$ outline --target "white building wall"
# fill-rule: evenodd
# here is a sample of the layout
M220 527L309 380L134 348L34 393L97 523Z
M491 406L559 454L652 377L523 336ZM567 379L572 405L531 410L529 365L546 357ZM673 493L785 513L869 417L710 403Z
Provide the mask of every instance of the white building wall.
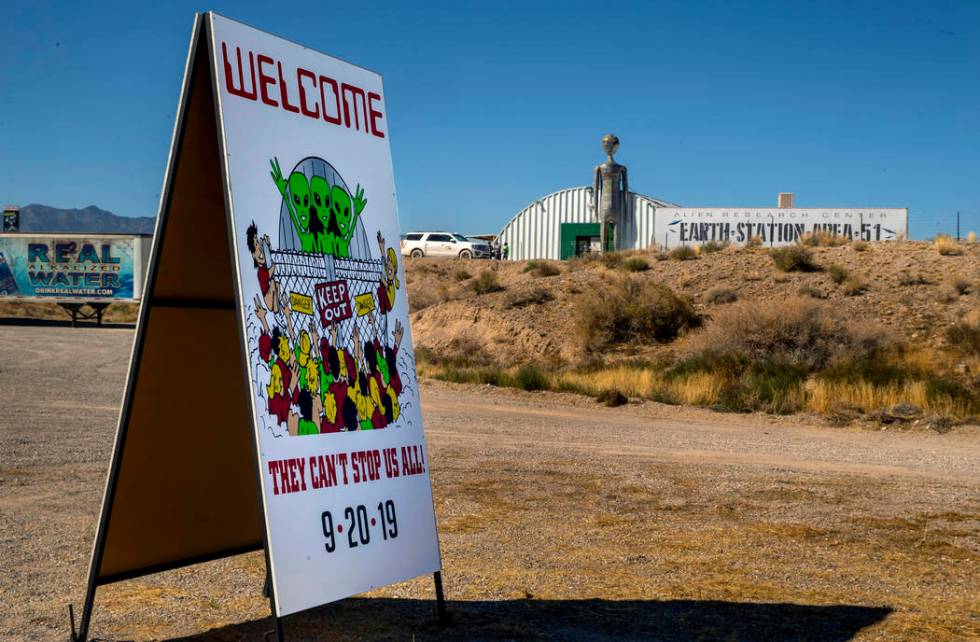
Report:
M562 223L586 223L595 222L591 187L582 186L561 190L538 199L516 214L501 231L499 237L501 245L506 242L510 249L510 258L514 260L545 259L560 259L560 227ZM654 216L656 206L671 206L671 204L631 192L626 219L620 230L620 247L624 249L645 249L654 246Z

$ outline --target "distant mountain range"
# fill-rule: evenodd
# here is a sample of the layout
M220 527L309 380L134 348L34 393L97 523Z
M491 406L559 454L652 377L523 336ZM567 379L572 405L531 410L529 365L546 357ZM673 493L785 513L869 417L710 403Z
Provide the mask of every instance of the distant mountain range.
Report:
M155 218L149 217L132 217L120 216L92 205L81 209L62 209L39 204L31 204L20 208L20 232L64 232L139 234L153 234Z

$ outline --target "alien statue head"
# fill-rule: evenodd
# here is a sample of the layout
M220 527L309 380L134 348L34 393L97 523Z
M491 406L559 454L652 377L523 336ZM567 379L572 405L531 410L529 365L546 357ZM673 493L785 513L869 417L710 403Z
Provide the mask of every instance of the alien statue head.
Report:
M605 135L602 140L602 148L612 162L612 156L618 151L620 143L618 137L611 133Z

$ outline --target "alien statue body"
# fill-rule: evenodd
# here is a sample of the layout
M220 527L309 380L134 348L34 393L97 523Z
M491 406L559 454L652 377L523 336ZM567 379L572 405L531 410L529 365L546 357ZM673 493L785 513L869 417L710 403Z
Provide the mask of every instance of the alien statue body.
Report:
M272 168L271 176L287 206L293 226L299 239L302 252L328 254L338 257L349 257L350 245L359 217L367 202L362 189L358 184L353 202L348 192L339 184L332 186L322 176L314 176L309 180L301 171L292 171L288 180L284 179L278 160L274 159L270 164Z
M608 134L602 138L602 145L608 160L595 168L593 192L596 206L596 216L600 223L600 236L601 252L618 249L619 235L619 227L625 219L629 191L626 167L615 162L613 156L619 148L619 140L614 134Z

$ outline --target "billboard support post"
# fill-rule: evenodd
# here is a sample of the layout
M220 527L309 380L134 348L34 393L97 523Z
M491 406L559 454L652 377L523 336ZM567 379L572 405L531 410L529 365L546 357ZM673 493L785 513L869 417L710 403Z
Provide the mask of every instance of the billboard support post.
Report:
M379 75L208 12L195 19L113 450L91 556L85 595L77 630L73 605L68 605L72 642L86 642L97 588L109 583L263 549L266 565L264 588L280 642L285 616L389 584L433 573L439 621L449 622L441 579L441 562L404 281L404 267L397 258L398 223L383 86Z

